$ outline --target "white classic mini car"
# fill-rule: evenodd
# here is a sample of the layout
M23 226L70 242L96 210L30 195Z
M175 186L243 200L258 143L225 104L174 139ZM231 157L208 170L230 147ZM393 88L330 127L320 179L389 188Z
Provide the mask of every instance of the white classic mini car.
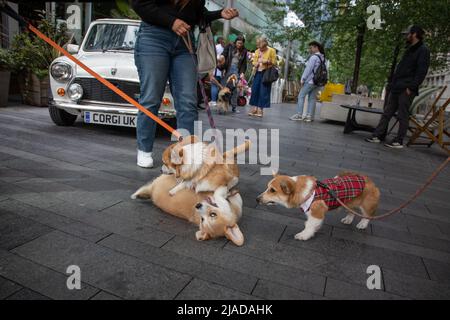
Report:
M127 102L65 56L61 56L54 60L50 67L50 77L51 97L49 103L49 113L54 123L63 126L73 125L78 116L82 116L85 123L91 123L135 127L138 109ZM70 44L66 49L86 65L136 100L138 100L140 93L140 87L138 75L134 60L134 47L140 21L124 19L102 19L92 22L84 39L81 46ZM163 119L168 120L175 119L176 114L173 105L173 98L167 85L158 116Z

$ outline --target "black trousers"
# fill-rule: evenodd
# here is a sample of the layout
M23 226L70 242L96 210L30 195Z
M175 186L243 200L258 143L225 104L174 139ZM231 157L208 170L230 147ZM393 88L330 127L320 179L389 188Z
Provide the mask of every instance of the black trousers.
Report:
M406 135L409 123L409 109L415 96L412 94L408 96L406 90L400 93L390 93L388 103L386 107L378 125L374 131L372 136L377 137L381 140L385 139L387 132L389 123L391 119L397 111L397 115L399 122L399 127L398 131L397 136L394 140L402 144L404 138Z

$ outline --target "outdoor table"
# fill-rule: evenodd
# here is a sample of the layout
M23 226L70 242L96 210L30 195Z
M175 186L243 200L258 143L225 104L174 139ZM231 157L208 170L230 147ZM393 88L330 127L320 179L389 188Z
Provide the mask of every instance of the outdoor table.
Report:
M374 128L370 126L358 124L356 120L356 112L358 111L371 113L378 114L383 114L383 110L381 109L369 107L354 105L340 105L341 107L349 109L348 110L348 112L346 121L344 129L344 134L350 133L355 130L373 132Z

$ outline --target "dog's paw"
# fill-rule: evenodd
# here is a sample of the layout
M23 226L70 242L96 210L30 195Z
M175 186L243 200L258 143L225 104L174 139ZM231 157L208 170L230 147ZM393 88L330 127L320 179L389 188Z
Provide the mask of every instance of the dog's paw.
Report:
M342 219L341 218L341 223L348 225L352 224L354 217L351 215L347 215L347 216Z
M296 240L301 240L305 241L309 239L313 236L313 234L304 232L304 231L301 232L296 234L294 237Z
M362 230L366 229L370 221L371 220L366 219L362 219L356 226L356 228Z
M207 240L207 234L205 234L205 233L201 231L197 231L196 234L196 238L198 241L202 241Z
M170 196L174 196L176 194L176 190L172 189L170 191L169 189L169 194Z
M133 194L129 197L134 200L137 199L137 194L135 193L136 194Z

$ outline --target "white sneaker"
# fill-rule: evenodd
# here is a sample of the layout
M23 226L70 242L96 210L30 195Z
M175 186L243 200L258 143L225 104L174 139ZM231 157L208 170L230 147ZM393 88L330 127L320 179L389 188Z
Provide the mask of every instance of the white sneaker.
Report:
M304 118L304 122L312 122L313 120L311 116L307 116Z
M137 164L139 167L146 168L151 168L153 167L153 163L152 152L149 153L138 150L137 155Z
M290 117L290 120L296 121L300 121L303 120L303 116L300 114L294 114L294 115Z

